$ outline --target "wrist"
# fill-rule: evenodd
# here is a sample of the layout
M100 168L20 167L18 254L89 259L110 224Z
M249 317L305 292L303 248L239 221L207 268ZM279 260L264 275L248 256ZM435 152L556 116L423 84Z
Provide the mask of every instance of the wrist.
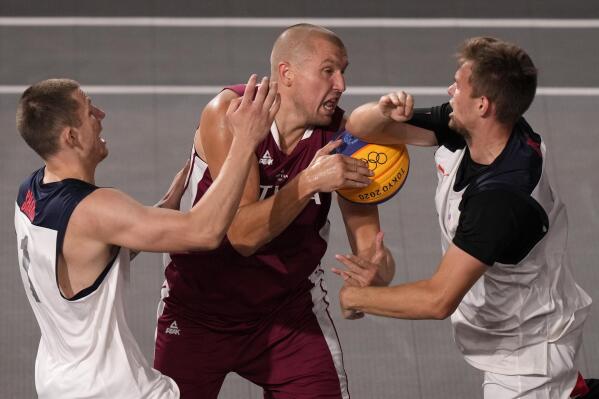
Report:
M314 195L318 191L315 186L314 181L310 173L310 166L303 170L298 176L298 191L300 199L308 198Z
M241 138L234 136L232 140L231 145L229 151L229 157L231 154L235 154L236 159L243 160L247 157L248 159L254 151L257 144L250 140L246 138Z
M353 286L346 286L341 289L340 294L340 301L344 309L348 310L357 311L358 304L356 300L357 298L357 294L360 288Z

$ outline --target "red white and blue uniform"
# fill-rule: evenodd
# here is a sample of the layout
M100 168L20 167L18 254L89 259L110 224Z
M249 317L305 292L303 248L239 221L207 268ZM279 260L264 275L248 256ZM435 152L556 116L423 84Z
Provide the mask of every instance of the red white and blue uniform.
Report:
M347 384L338 338L327 309L328 303L320 260L326 252L329 223L327 217L331 201L331 193L317 193L282 233L256 251L252 256L244 257L235 250L227 238L213 251L171 254L165 272L166 277L157 330L155 367L176 380L182 391L182 397L216 398L227 372L235 372L264 388L266 397L323 398L348 398ZM336 136L342 120L343 111L337 108L330 126L309 128L289 155L280 150L278 131L274 122L270 133L255 150L260 174L259 201L270 197L309 165L317 151ZM210 187L212 178L206 162L194 150L183 207L188 208L195 204ZM227 88L242 96L245 88L241 85Z
M39 398L90 398L173 399L179 397L179 391L174 381L151 368L141 352L127 324L124 308L124 291L128 283L130 251L121 247L93 284L67 299L63 296L58 285L57 264L70 218L77 205L98 187L76 179L70 179L44 184L44 167L32 174L20 187L15 208L15 225L18 243L18 256L21 274L27 296L40 328L41 334L35 365L35 384Z

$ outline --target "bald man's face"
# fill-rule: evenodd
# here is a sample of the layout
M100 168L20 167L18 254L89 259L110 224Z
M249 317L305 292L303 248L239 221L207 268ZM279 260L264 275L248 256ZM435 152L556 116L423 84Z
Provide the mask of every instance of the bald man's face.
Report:
M293 71L293 80L288 92L298 111L305 115L307 125L325 126L331 123L332 118L342 93L346 90L344 74L348 61L346 51L327 40L322 38L312 38L312 46L307 46L312 51L306 51L302 54L297 54L290 66Z

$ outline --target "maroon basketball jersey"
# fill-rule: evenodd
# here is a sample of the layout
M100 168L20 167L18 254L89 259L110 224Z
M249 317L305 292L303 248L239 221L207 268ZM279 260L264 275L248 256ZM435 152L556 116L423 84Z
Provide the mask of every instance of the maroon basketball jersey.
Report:
M194 321L209 328L226 331L240 331L251 328L267 320L271 314L281 308L305 302L309 297L313 284L308 278L318 266L327 248L328 224L327 217L331 201L331 193L316 193L301 212L280 235L259 249L254 255L247 257L240 255L226 238L216 250L171 255L171 260L165 271L169 292L164 300L170 312ZM270 197L309 165L317 151L336 136L343 117L343 111L338 108L335 113L331 125L307 130L292 152L288 155L280 150L278 132L274 123L270 134L257 146L256 153L260 174L260 200ZM212 184L212 178L206 163L193 151L193 164L186 189L195 204ZM243 96L245 85L238 85L227 88Z

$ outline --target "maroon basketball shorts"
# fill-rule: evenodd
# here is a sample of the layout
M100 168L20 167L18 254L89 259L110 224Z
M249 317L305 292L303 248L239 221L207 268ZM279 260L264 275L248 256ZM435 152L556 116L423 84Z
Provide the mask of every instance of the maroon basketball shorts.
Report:
M175 315L166 307L158 322L154 367L175 380L180 388L182 398L216 399L227 373L234 372L263 388L265 398L336 398L349 398L339 341L326 307L324 296L314 308L302 306L305 310L288 312L286 308L267 323L250 332L244 333L217 332Z

